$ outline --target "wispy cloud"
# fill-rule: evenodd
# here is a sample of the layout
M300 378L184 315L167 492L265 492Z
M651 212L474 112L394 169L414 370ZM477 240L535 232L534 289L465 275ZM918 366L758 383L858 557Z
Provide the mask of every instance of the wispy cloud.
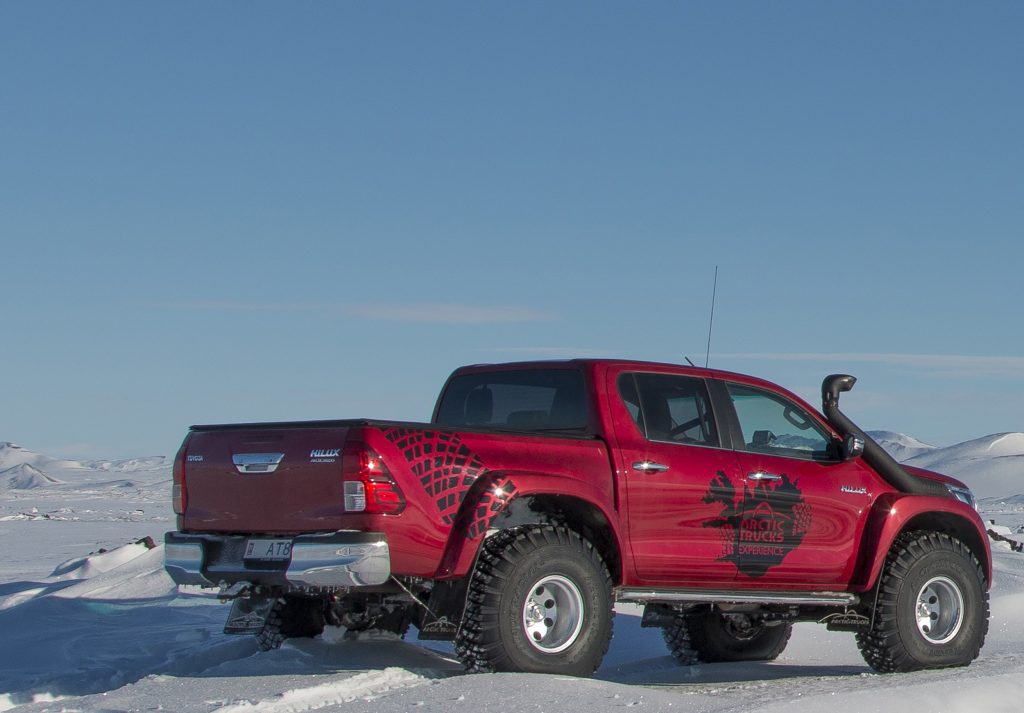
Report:
M163 303L159 306L180 309L273 312L316 312L374 320L414 323L457 324L467 325L546 321L556 318L554 314L546 311L518 306L492 306L452 303L411 302L407 303L372 303L348 305L325 302L271 302L216 300L192 300Z
M820 362L875 363L907 367L963 376L981 376L1007 378L1024 378L1024 357L1008 356L886 353L720 353L713 355L719 358L735 359Z
M157 306L181 309L210 310L263 311L322 311L338 308L327 303L307 302L261 302L218 300L187 300L161 303Z
M553 319L554 315L548 312L528 308L512 306L490 306L444 303L407 303L405 304L368 304L352 306L345 309L348 314L369 319L417 323L478 324L526 322L543 321Z
M499 353L525 355L540 357L559 358L591 357L596 358L610 356L612 352L601 349L551 346L519 346L515 347L496 347L479 350L491 353Z

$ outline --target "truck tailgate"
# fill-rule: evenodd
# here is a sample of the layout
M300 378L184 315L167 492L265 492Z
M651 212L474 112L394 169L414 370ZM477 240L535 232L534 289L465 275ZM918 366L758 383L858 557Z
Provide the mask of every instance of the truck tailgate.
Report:
M342 451L349 427L334 425L321 427L304 425L291 428L270 429L242 426L236 429L195 427L185 445L184 463L187 500L183 523L184 530L279 533L320 532L342 529L344 506L342 475Z

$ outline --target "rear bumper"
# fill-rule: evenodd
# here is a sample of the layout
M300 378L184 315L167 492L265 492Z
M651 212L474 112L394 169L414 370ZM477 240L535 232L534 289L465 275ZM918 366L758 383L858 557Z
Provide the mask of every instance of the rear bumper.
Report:
M206 586L243 582L300 588L329 588L373 586L385 583L391 575L389 549L385 534L353 531L339 531L333 533L301 535L283 539L291 540L291 554L287 559L277 560L245 559L244 554L249 537L224 534L167 532L165 536L165 569L175 583ZM257 539L269 539L263 535Z

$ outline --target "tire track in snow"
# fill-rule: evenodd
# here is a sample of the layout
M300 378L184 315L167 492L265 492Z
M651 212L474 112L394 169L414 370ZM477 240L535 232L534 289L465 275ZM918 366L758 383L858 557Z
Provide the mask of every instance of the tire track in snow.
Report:
M310 687L285 691L277 697L257 702L241 702L219 708L212 713L300 713L383 693L396 689L420 685L437 676L419 674L399 667L389 667L383 670L364 672L339 681L334 681Z

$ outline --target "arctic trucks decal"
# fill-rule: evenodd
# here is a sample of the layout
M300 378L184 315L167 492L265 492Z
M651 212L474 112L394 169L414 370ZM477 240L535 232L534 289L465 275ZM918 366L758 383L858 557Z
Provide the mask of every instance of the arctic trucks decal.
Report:
M781 564L787 554L801 544L810 524L811 512L797 486L785 473L776 480L760 480L752 487L745 483L741 494L726 473L718 471L702 501L708 504L719 503L722 507L720 515L704 523L704 527L720 528L722 536L723 553L718 560L733 562L741 572L751 577L761 577L772 567Z

